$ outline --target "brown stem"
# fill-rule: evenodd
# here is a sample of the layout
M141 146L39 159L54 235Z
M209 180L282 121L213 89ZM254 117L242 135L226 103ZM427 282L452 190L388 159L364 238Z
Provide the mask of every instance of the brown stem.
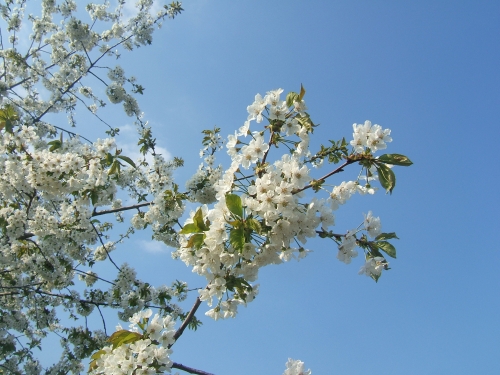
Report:
M92 217L118 212L124 211L132 209L136 209L142 207L148 206L152 204L152 202L143 202L145 203L140 203L135 205L127 206L115 209L106 210L100 211L95 211L92 213Z
M182 335L184 331L191 321L193 319L194 315L199 307L201 303L201 301L199 297L197 297L195 302L192 308L185 319L182 324L176 332L173 337L175 341ZM173 345L172 344L168 346L170 347L169 348Z
M215 375L211 373L210 373L200 370L188 367L179 363L174 362L172 366L172 368L174 368L182 370L188 372L192 374L205 375Z
M329 177L335 174L343 171L343 168L350 164L354 163L357 160L347 160L347 161L336 169L317 180L319 181L324 180ZM304 187L300 189L296 189L292 191L292 194L296 194L307 189L312 187L313 185L311 184L309 184Z

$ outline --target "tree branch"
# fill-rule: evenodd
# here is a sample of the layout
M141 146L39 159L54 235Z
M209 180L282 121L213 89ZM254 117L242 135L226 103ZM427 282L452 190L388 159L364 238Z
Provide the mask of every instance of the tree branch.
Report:
M185 319L182 324L176 332L173 337L175 341L182 335L184 331L191 321L193 319L194 315L199 307L201 303L201 301L199 297L197 297L195 303ZM169 349L172 345L174 344L170 345L169 344Z
M188 372L192 374L205 375L215 375L211 373L210 373L200 370L188 367L184 365L174 362L172 366L172 368L174 368L182 370Z
M100 211L95 211L93 212L91 217L112 213L124 211L132 209L139 209L137 208L148 206L152 204L152 202L143 202L145 203L141 203L134 205L122 207L115 209L106 210Z
M351 164L358 160L348 160L345 162L340 166L336 169L329 173L318 179L318 181L324 180L332 175L343 171L343 168L350 164ZM307 189L312 187L314 185L309 184L304 187L300 189L296 189L292 191L292 194L296 194Z

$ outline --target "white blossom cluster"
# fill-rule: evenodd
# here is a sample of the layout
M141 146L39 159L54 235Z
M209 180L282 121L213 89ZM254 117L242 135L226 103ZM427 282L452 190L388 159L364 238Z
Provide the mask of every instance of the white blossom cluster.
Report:
M207 279L208 287L200 291L200 299L212 306L215 298L218 304L205 314L215 319L237 316L237 306L253 301L259 286L249 284L257 280L259 268L288 261L293 258L301 259L310 252L305 246L308 238L316 237L320 233L328 233L335 222L334 210L345 203L354 192L374 194L374 189L361 186L357 181L344 182L334 188L325 198L307 197L303 192L313 180L305 159L311 156L309 149L309 139L312 129L305 110L306 106L302 99L295 100L290 108L280 97L283 89L268 92L263 98L260 94L255 96L255 101L247 107L249 115L245 123L234 136L230 135L226 146L232 161L231 165L214 185L216 204L211 208L205 205L192 212L189 219L184 224L187 229L198 225L198 230L181 232L180 246L173 254L200 275ZM358 254L355 249L358 245L357 233L362 230L367 231L370 237L376 237L381 231L380 220L370 212L365 219L363 228L350 230L338 239L338 259L347 264ZM268 161L268 155L273 145L288 138L297 139L292 153L283 155L272 163ZM232 212L227 201L228 195L238 195L242 208L241 217ZM265 117L269 122L268 131L250 131L250 121L262 122ZM367 267L372 263L371 257L363 268L366 275L380 275L380 268ZM203 188L203 174L199 173L190 180L189 185L193 190L197 181ZM206 228L202 229L196 216L200 214ZM269 132L270 142L264 139ZM247 143L242 139L251 136ZM245 170L252 170L248 175Z
M157 313L151 320L152 310L148 309L135 314L130 319L131 324L128 331L123 330L121 326L117 326L118 333L128 335L136 339L131 343L126 343L113 347L114 345L106 346L102 348L102 353L96 361L90 374L105 374L118 375L139 374L154 374L164 372L170 372L173 363L170 359L172 351L169 347L175 342L174 338L175 330L174 328L175 322L172 316L160 317Z
M360 153L364 152L366 147L370 148L372 152L379 150L386 149L387 147L386 143L392 142L392 138L390 137L391 129L383 129L379 124L372 125L370 121L366 120L364 124L353 124L353 131L354 129L353 138L354 138L350 143L353 147L355 152Z
M151 42L153 30L167 17L173 17L181 11L180 3L175 2L156 13L152 12L153 2L147 0L138 2L139 9L131 19L124 18L124 2L119 1L116 9L111 10L109 4L89 4L86 9L92 22L85 21L75 0L56 1L45 0L33 5L42 7L40 14L27 16L33 7L26 0L5 0L0 3L2 38L11 33L8 44L4 38L0 55L0 265L0 329L1 361L3 370L10 373L78 373L83 370L82 360L92 354L87 350L104 345L99 331L76 330L61 323L60 315L67 313L68 317L84 319L99 308L114 308L124 320L151 304L175 318L183 311L172 301L185 299L187 286L182 285L154 287L136 278L134 270L126 264L119 266L114 263L110 254L136 228L130 228L113 240L109 237L114 224L97 215L122 208L121 199L125 191L129 199L148 202L141 211L143 228L150 225L156 239L177 247L177 235L172 227L183 212L183 203L173 194L165 194L174 189L172 173L180 164L167 160L155 152L155 142L133 95L142 88L118 66L108 69L104 77L100 77L105 57L115 56L119 48L132 49ZM95 117L108 128L109 137L92 142L71 131L76 122L74 113L81 109L94 114L107 103L94 93L107 91L110 103L122 102L126 113L135 117L143 147L141 153L153 155L149 164L129 159L118 147L115 135L119 133L100 118ZM49 368L42 369L31 349L39 345L52 332L60 335L63 355L60 361ZM102 260L109 260L118 270L117 277L103 276L98 269L87 270ZM18 38L32 24L29 43L19 43ZM98 77L104 88L91 88L87 77ZM63 127L57 117L58 112L68 117L68 130Z
M294 360L290 358L289 358L286 364L286 369L283 375L311 375L312 373L311 369L305 370L304 366L304 362L303 362L299 360Z

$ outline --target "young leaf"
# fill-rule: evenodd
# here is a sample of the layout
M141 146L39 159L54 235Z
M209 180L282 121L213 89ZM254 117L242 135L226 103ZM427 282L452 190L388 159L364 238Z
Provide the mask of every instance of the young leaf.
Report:
M289 92L286 97L286 101L287 107L291 107L295 101L298 101L299 95L295 92L291 91L293 92Z
M226 205L230 212L237 216L242 218L243 216L243 209L241 199L238 195L234 194L227 194L226 197Z
M244 232L243 228L239 228L235 229L231 229L230 232L230 236L229 240L231 245L238 251L242 250L245 243L245 239Z
M46 144L51 145L48 151L52 152L61 147L62 146L62 142L59 140L56 140L49 142Z
M256 232L256 233L261 234L262 228L260 222L254 218L251 218L246 221L251 229Z
M186 234L197 233L201 232L201 229L194 223L189 223L185 225L184 225L182 229L179 233L180 234Z
M203 215L202 210L200 207L195 214L193 218L193 220L194 222L201 231L206 231L209 229L206 225L203 219Z
M301 83L301 88L299 96L299 101L301 101L305 95L306 91Z
M119 330L121 331L117 331L111 335L108 339L108 341L112 343L114 349L124 344L132 343L139 340L143 338L143 336L137 332L133 332L126 330Z
M385 154L378 157L378 160L384 163L401 166L409 166L413 164L409 158L403 155L399 154Z
M116 160L114 160L111 166L111 167L108 172L108 175L112 175L115 174L119 175L120 173L120 163Z
M376 241L381 240L385 240L394 238L399 239L396 234L397 233L392 232L390 233L382 233L378 235L375 239Z
M117 155L116 157L126 162L132 166L132 167L136 168L136 166L134 162L129 157L121 155Z
M382 187L387 190L385 191L392 194L392 190L394 189L396 182L396 180L394 172L388 167L384 164L378 164L377 167L378 174L379 176L379 180L382 186Z
M376 242L377 246L388 255L393 258L396 258L396 250L394 246L388 242L384 241L380 241Z
M188 242L186 246L184 247L188 248L192 248L193 247L198 250L199 249L202 247L204 240L206 236L204 233L198 233L196 234L195 234L190 237Z

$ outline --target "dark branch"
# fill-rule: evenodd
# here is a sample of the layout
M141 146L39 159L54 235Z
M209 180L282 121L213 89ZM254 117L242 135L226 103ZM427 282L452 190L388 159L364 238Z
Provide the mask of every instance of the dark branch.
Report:
M140 203L135 205L122 207L115 209L106 210L100 211L95 211L92 213L92 217L118 212L124 211L132 209L139 209L137 208L148 206L152 204L152 202L143 202L145 203Z
M184 365L174 362L172 366L172 368L174 368L179 369L192 374L205 375L215 375L211 373L210 373L200 370L188 367Z
M201 303L201 301L199 297L197 297L195 303L185 319L182 324L176 332L174 336L174 340L177 341L178 338L182 335L184 331L191 321L193 319L194 315L199 307ZM171 347L172 345L168 346Z

